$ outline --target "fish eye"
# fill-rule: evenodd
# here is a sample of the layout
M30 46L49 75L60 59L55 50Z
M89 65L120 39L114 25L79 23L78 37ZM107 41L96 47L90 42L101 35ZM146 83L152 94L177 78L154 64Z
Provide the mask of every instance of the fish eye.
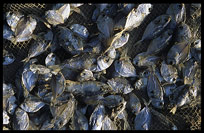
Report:
M109 58L105 58L104 60L105 62L109 62Z
M177 27L181 30L183 29L183 26L181 26Z
M169 64L172 65L173 65L173 61L170 61Z

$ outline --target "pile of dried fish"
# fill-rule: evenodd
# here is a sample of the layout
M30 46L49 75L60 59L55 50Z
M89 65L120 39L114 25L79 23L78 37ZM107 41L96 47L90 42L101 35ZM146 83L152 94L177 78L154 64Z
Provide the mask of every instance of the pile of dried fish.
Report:
M133 59L128 56L128 50L123 47L128 41L130 37L130 32L141 25L147 16L151 14L152 9L154 8L152 4L88 4L96 7L91 18L93 23L98 29L98 34L94 34L84 25L75 23L70 26L65 25L73 11L87 19L83 12L78 8L84 4L55 4L52 9L46 11L44 16L24 15L18 12L9 12L5 13L5 22L3 26L3 38L9 40L14 44L32 39L33 43L31 44L26 58L22 60L23 64L16 74L15 84L7 83L3 82L3 124L5 129L16 130L151 130L155 119L159 121L170 130L178 130L177 126L172 120L160 112L164 108L169 109L169 112L175 114L177 109L191 106L192 101L199 101L201 88L201 42L200 38L195 38L189 27L185 22L186 18L186 9L185 4L171 4L164 14L158 16L147 25L142 37L135 45L140 46L148 44L147 50L136 55ZM3 54L4 60L3 65L7 65L12 64L15 60L15 55L4 49ZM70 57L62 61L55 52L62 48ZM195 19L200 16L196 12L201 11L201 6L192 4L193 9L191 13ZM38 23L43 23L46 27L46 31L34 34ZM39 63L37 57L45 58L44 63ZM139 90L142 95L134 92ZM45 54L48 56L44 57L41 56ZM147 99L142 96L146 95Z

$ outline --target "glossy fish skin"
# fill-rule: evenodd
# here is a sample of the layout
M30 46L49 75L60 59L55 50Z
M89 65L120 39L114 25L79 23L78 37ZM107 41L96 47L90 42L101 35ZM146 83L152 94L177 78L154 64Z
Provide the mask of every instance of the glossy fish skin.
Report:
M104 14L100 14L97 20L97 27L100 32L105 36L105 39L107 39L111 37L113 33L114 22L113 19Z
M197 62L196 62L191 59L189 60L188 61L184 63L184 66L182 70L183 75L184 79L184 84L192 84L194 80L197 68L198 68L198 66Z
M177 92L175 91L173 95L174 95L173 98L174 106L171 110L170 112L173 114L177 113L176 112L176 110L177 108L182 106L190 102L189 95L189 91L190 93L191 87L188 85L183 85L176 89L177 91Z
M168 45L170 40L171 40L173 33L173 31L169 29L167 30L162 34L158 37L152 40L150 43L146 52L147 55L156 54L160 52L162 50Z
M37 98L37 97L30 95L30 96L26 98L22 104L20 105L21 109L23 109L25 111L31 113L29 112L33 113L36 112L42 108L43 106L44 108L45 103L41 102L40 99Z
M12 31L15 32L16 27L19 21L24 15L18 12L13 13L11 12L7 12L6 15L6 19L7 23L11 28Z
M128 14L124 28L124 30L129 31L130 31L139 26L146 17L146 16L150 14L150 10L152 7L152 5L150 4L139 4L136 10L134 7L131 12Z
M31 58L35 57L45 52L50 46L50 41L52 40L53 34L52 35L51 31L46 32L48 33L41 32L43 33L39 33L39 35L38 35L34 38L35 42L31 44L31 45L28 52L28 57L23 60L23 62L28 62L30 59ZM46 37L47 35L51 35L47 38Z
M114 122L107 116L106 115L103 121L101 130L117 130L117 128Z
M78 24L74 24L72 25L71 25L70 29L79 36L86 40L87 39L88 39L89 34L88 30L85 26Z
M20 108L17 108L15 112L15 114L13 118L13 129L16 130L28 130L29 126L29 117L27 113Z
M190 28L187 24L183 23L182 23L178 25L176 37L174 38L176 38L175 41L176 42L180 43L181 42L189 42L192 37L192 34Z
M53 95L53 97L54 99L58 97L63 93L65 89L66 83L65 79L62 73L60 72L58 73L56 74L58 75L54 75L53 73L52 78L52 79L50 84Z
M159 108L159 109L163 108L164 104L163 94L163 90L162 86L161 86L159 81L157 77L156 77L154 73L153 73L148 77L147 92L148 96L151 101L151 103L155 108Z
M130 34L127 32L121 32L116 34L111 38L111 42L110 46L115 47L113 48L117 49L123 46L128 42Z
M53 10L49 10L45 12L45 18L48 22L54 26L56 26L56 25L64 23L68 18L70 14L70 4L56 4L53 8Z
M148 39L146 40L152 39L158 36L164 29L169 23L171 20L171 16L169 15L168 15L165 14L161 15L157 17L148 24L144 32L141 40L145 40Z
M163 75L164 80L166 80L166 82L171 83L175 83L178 77L178 73L176 68L174 66L170 65L168 65L164 62L163 61L160 69L160 70L162 77Z
M14 55L10 52L8 52L8 51L4 49L3 52L3 65L7 65L12 64L15 60L16 59Z
M149 108L148 107L144 107L136 116L134 120L134 129L137 130L149 130L150 126L151 118L151 113Z
M47 67L50 66L60 64L60 60L59 57L55 56L57 55L53 53L49 53L51 54L48 54L45 60L45 64Z
M167 57L167 64L173 65L177 65L181 63L185 62L189 54L190 50L190 43L188 42L182 42L180 43L176 43L172 46L168 52Z
M130 59L125 57L126 58L120 58L117 62L117 59L114 63L115 71L119 73L121 76L126 77L135 77L137 76L135 67L132 65L134 64L132 64Z
M133 89L129 83L129 81L124 78L120 77L116 77L116 78L109 79L107 82L107 83L112 89L112 93L119 93L126 94L130 93Z
M65 91L70 92L77 95L77 94L86 96L90 96L100 94L106 93L111 91L111 89L107 84L97 81L89 81L79 82L68 80L66 80L66 84Z
M92 71L85 69L77 76L77 81L81 82L91 80L96 80L93 76L93 75Z
M95 69L92 70L95 72L99 72L104 70L111 66L111 65L116 57L116 52L115 48L109 47L111 48L109 48L97 58L97 65Z
M185 22L186 16L186 11L185 4L181 3L177 3L179 4L171 4L168 9L167 8L166 14L171 15L172 20L171 21L169 25L169 29L170 28L174 30L176 27L176 25L182 22Z
M105 116L105 109L104 105L98 104L100 105L97 105L90 117L89 123L91 130L101 130L102 126L102 121L104 120Z
M78 70L85 70L83 69L91 70L94 65L95 64L97 60L98 54L85 53L80 55L75 56L70 59L65 60L61 65L64 67L62 68L66 68Z
M129 93L129 102L128 100L127 104L132 113L134 113L136 115L140 112L141 106L141 104L139 98L132 92L133 93Z
M15 32L15 38L13 42L15 44L17 42L23 42L28 40L32 38L32 36L31 36L33 33L37 25L37 23L36 19L35 19L30 16L26 18L24 18L24 17L20 19L17 25L14 34Z

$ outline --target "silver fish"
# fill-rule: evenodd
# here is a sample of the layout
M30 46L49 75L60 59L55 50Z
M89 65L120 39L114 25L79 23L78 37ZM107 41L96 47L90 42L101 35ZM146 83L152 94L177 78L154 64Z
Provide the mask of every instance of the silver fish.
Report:
M14 40L14 33L7 25L3 25L3 38L11 41Z
M159 81L157 77L156 77L154 73L150 74L148 78L147 91L148 96L151 101L151 103L155 108L159 108L159 109L163 108L164 104L163 94L163 90L162 86L161 86Z
M109 80L108 80L107 84L112 88L112 93L119 93L126 94L130 93L133 89L129 83L129 81L124 78L120 77L115 77L117 78L113 78Z
M92 71L97 72L102 71L108 68L109 67L110 67L114 60L116 56L116 52L115 48L111 48L113 47L110 48L103 53L102 52L102 56L101 54L97 59L97 65L95 69Z
M130 93L129 94L129 99L127 103L128 106L132 113L134 113L136 115L140 112L141 106L141 104L139 98L132 92Z
M66 84L65 91L70 92L77 95L77 94L87 96L91 96L93 95L106 93L111 91L111 88L106 84L101 82L95 81L91 81L77 82L69 80L66 80Z
M40 33L36 36L33 35L35 42L31 44L31 45L28 52L28 57L23 60L23 62L28 62L30 59L31 58L35 57L43 53L51 46L50 43L51 42L53 37L53 33L50 31L46 32L46 33L44 32Z
M48 54L45 60L45 65L48 66L60 64L60 60L58 56L56 54L52 53Z
M171 65L177 65L181 63L185 62L189 54L190 50L190 43L188 42L180 42L182 43L177 43L172 46L168 52L167 57L167 63Z
M15 32L15 30L19 21L19 20L23 17L25 16L19 12L11 13L13 12L7 12L6 15L6 19L7 23L11 28L12 31Z
M174 32L170 29L167 30L162 34L158 37L152 40L150 43L146 52L147 55L156 54L163 50L169 43L170 39L171 40L173 33Z
M176 68L174 66L170 65L168 65L163 61L161 65L161 66L160 70L161 74L166 82L171 83L175 83L178 77L178 73Z
M134 86L136 90L144 90L146 88L148 79L146 78L148 77L144 77L139 79L135 82Z
M9 124L10 118L5 110L3 110L3 124Z
M16 58L15 57L12 53L7 51L7 50L4 49L3 52L3 65L8 65L14 62Z
M28 130L29 126L29 117L27 113L25 111L18 107L15 112L15 114L13 118L13 129L16 130Z
M30 96L26 98L22 104L20 105L21 109L22 109L27 112L33 112L31 113L39 111L43 106L44 108L45 103L41 102L40 99L37 98L37 97L30 95Z
M166 14L171 15L172 20L171 21L169 25L170 28L174 30L176 28L177 24L182 23L180 22L185 22L186 18L186 11L185 4L181 3L177 3L179 4L171 4L168 9L167 8Z
M100 14L97 20L97 27L98 29L105 37L107 39L111 37L113 33L114 22L113 19L104 14Z
M137 130L148 130L150 129L150 125L152 118L150 110L147 104L144 105L146 105L136 116L134 120L134 129Z
M115 61L114 65L115 69L115 71L121 75L121 76L126 77L135 77L137 76L135 67L132 65L131 60L127 57L121 57L120 59Z
M45 12L45 18L48 22L54 26L58 25L59 24L63 24L68 18L70 14L70 4L56 4L53 8L53 10L49 10Z
M97 105L90 117L89 122L89 123L91 130L101 130L102 126L102 121L104 120L105 116L105 109L104 105L100 104L98 105Z
M88 39L89 35L89 31L88 30L85 26L78 24L75 24L71 25L70 29L79 36L83 38L84 39Z
M162 14L164 15L161 15L157 17L148 24L144 32L141 40L140 41L153 39L154 38L156 37L164 30L171 20L171 16L166 14Z
M182 23L178 25L176 37L174 38L176 38L175 41L176 42L180 43L181 42L185 42L183 41L188 42L189 42L192 36L192 34L190 28L187 24L183 23Z
M133 8L132 11L128 14L124 28L124 30L129 31L130 31L139 26L146 17L146 16L150 14L150 11L152 7L152 4L139 4L137 8L138 9Z

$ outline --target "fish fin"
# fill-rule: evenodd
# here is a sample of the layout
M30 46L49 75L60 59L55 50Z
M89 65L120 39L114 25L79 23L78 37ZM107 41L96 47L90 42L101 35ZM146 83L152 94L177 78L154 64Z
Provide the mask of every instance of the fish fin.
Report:
M176 114L175 113L177 109L177 106L173 107L170 111L172 114Z

